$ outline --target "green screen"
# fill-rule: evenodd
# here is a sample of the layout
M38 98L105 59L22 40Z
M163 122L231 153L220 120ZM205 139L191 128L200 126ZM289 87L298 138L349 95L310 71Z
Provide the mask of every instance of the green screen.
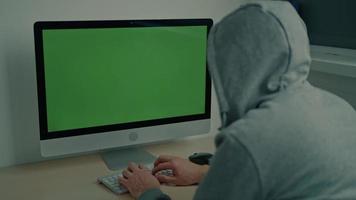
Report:
M115 28L63 29L48 29L43 31L43 42L48 131L57 131L141 121L199 114L203 114L205 110L206 64L206 44L207 26L178 26L176 27L149 27Z

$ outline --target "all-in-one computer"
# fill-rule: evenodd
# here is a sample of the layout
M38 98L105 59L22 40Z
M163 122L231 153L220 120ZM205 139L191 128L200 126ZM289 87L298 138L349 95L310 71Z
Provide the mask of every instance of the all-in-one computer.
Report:
M78 21L36 22L34 26L36 58L41 151L43 156L56 156L75 153L120 148L119 155L107 153L108 165L118 165L119 161L127 162L124 158L132 160L147 158L136 151L140 145L153 143L210 132L210 110L211 84L206 65L207 34L213 22L209 19L185 19L171 20L131 20L109 21Z

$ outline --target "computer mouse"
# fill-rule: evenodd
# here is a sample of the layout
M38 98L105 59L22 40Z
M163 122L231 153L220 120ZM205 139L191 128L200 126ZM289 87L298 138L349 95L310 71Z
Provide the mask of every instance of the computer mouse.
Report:
M203 165L208 165L210 162L210 160L213 155L214 154L203 152L199 152L201 153L195 153L189 156L189 160L194 163L196 164Z

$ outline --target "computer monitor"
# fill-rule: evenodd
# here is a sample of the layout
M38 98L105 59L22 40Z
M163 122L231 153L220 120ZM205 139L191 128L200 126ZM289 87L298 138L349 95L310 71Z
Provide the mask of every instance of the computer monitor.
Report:
M45 157L116 148L132 148L118 151L121 155L114 154L107 157L111 165L117 165L114 160L126 162L124 158L132 160L147 158L134 151L142 145L195 135L208 133L210 128L211 83L207 69L206 54L207 36L212 23L211 19L169 19L164 20L131 20L109 21L77 21L35 22L34 27L39 115L40 139L41 153Z

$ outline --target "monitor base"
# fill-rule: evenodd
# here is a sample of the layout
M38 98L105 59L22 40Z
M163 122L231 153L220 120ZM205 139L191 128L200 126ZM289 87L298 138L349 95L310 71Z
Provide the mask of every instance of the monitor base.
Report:
M128 164L132 162L139 164L143 164L145 165L153 163L156 159L156 157L148 152L142 149L138 148L130 148L126 149L122 149L105 152L101 152L101 156L109 170L117 170L127 168Z

